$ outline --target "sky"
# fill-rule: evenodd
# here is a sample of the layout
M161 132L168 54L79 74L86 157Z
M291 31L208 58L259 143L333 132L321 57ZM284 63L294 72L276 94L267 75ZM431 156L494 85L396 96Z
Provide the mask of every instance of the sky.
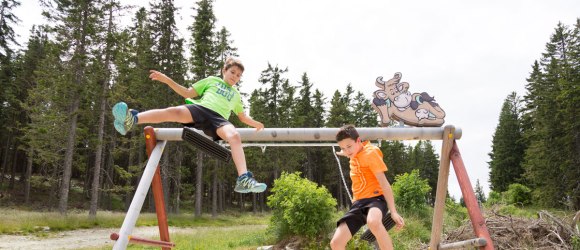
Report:
M397 72L402 72L402 81L410 82L409 92L427 92L433 96L446 113L445 125L453 125L462 129L462 137L457 143L472 184L479 180L487 194L489 190L489 156L493 134L497 125L502 103L513 90L520 96L525 95L525 85L534 61L539 60L558 22L572 26L580 16L580 0L563 0L463 1L459 0L437 1L397 1L375 0L356 1L330 0L250 0L246 1L218 0L213 4L218 28L227 27L246 69L242 78L242 91L248 93L261 86L257 79L269 63L288 69L287 78L296 86L306 71L314 87L322 91L329 102L336 89L343 93L349 83L371 100L375 88L374 81L379 76L389 79ZM23 21L16 31L25 45L31 25L44 23L38 2L34 0L21 0L22 4L14 13ZM182 36L189 40L188 28L193 22L195 0L174 0L179 10L176 21ZM451 169L449 179L449 193L458 200L461 193L455 174ZM148 1L121 0L122 3L148 7ZM133 17L131 13L120 22L128 25ZM440 141L432 141L439 155L441 148Z

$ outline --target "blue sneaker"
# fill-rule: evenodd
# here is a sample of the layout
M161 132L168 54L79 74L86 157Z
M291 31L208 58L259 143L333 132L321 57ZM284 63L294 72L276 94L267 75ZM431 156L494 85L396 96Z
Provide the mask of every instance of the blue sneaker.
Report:
M253 178L253 174L252 173L248 171L237 178L237 180L236 185L234 191L240 193L251 193L249 192L258 193L264 192L267 187L267 185L263 183L259 183Z
M114 118L115 118L114 123L115 128L120 134L125 135L132 127L136 122L136 116L138 113L138 111L128 109L127 104L123 102L119 102L113 106L112 111Z

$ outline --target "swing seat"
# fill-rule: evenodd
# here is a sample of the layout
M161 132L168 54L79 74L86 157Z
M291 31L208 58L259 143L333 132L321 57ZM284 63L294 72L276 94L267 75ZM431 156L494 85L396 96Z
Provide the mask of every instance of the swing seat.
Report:
M393 228L396 224L391 217L390 212L390 211L383 216L382 221L387 231L388 231ZM376 238L375 237L370 230L371 229L367 229L361 236L360 238L371 243L375 241L376 241Z
M230 162L232 158L231 151L224 147L218 144L207 137L197 132L193 128L184 127L182 137L183 140L188 142L205 153L215 158L228 163Z

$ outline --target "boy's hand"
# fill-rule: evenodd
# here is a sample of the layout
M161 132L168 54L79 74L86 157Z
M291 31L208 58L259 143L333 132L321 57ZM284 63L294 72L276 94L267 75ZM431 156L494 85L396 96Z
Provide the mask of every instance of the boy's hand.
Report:
M404 222L403 218L397 213L395 212L396 213L391 213L391 217L396 224L396 229L399 230L403 228L405 223Z
M256 128L256 132L258 132L264 129L264 127L263 123L256 121L256 124L253 125L255 125L254 127Z
M164 74L155 70L150 70L150 74L151 73L149 77L150 78L153 80L156 80L164 83L167 84L171 79Z
M346 157L348 156L341 150L342 151L336 152L336 155Z

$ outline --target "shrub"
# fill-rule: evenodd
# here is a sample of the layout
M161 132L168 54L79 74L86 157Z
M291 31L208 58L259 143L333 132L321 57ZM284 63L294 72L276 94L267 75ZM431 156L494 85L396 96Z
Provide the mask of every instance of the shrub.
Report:
M492 205L498 204L502 203L502 196L500 192L492 191L490 191L489 196L486 203Z
M406 173L399 175L395 177L395 182L393 185L393 190L395 197L395 203L399 206L405 209L412 210L419 210L427 205L426 198L432 188L428 184L427 179L421 179L418 170L414 170L410 173Z
M332 218L336 205L336 201L324 186L319 186L315 183L300 177L300 172L292 173L288 173L284 172L279 179L275 180L273 187L271 190L273 194L269 196L267 204L272 208L273 212L270 224L270 227L279 239L293 235L304 236L312 238L320 234L326 234L332 227Z
M531 189L521 184L515 183L511 184L510 184L506 193L508 204L512 204L527 205L531 203Z

